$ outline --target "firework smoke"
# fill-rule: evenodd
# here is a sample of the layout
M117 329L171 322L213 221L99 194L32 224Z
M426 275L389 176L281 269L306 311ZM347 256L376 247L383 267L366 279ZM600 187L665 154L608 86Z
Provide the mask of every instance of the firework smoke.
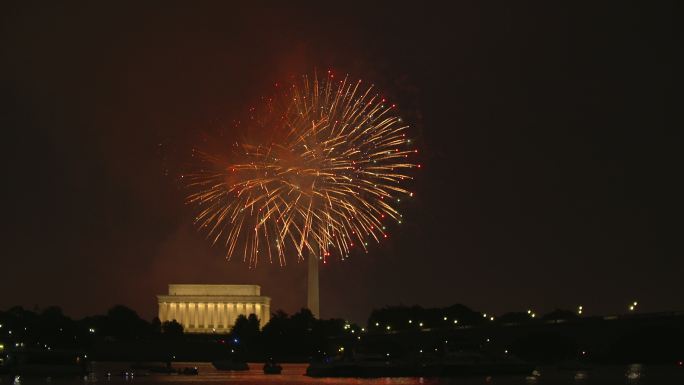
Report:
M367 248L369 239L377 241L387 237L386 223L390 221L400 224L403 218L396 208L402 197L413 196L403 186L410 169L421 166L410 162L410 156L415 153L405 132L408 127L395 113L395 107L360 81L336 80L330 72L324 79L303 77L301 81L287 87L273 98L265 100L263 114L253 109L250 123L262 139L230 144L222 154L197 153L204 166L183 177L191 192L186 201L199 207L195 221L213 243L225 245L227 259L239 253L250 266L255 266L263 258L286 265L286 255L294 253L300 261L306 253L326 259L334 252L344 259L354 247Z

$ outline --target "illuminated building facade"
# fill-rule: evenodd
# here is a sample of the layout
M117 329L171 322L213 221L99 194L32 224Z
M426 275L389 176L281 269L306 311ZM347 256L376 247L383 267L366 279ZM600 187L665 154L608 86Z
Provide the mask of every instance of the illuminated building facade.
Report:
M157 296L159 309L158 316L161 322L175 320L182 325L186 333L224 333L229 332L238 316L254 314L260 319L262 328L270 319L270 297L260 296L260 285L211 285L189 284L170 284L168 294Z

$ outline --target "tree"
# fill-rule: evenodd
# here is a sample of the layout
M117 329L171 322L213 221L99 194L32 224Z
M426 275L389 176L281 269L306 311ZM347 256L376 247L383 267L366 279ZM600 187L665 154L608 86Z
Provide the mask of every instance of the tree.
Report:
M167 336L174 337L182 336L184 332L183 326L175 320L170 321L164 321L161 325L161 333Z
M260 329L260 321L256 315L251 313L248 317L249 330L256 330L258 335L258 333Z
M516 352L517 356L526 360L548 363L555 362L565 359L573 358L576 356L577 346L575 341L570 337L557 332L533 332L517 340L512 343L512 351Z
M292 328L297 331L301 333L305 333L313 331L313 326L316 320L314 316L310 310L303 307L299 312L294 314L291 316Z
M578 315L574 312L572 311L559 309L555 309L555 310L543 316L542 319L547 320L570 320L577 319Z
M146 321L140 318L135 311L127 307L120 305L116 305L108 311L107 316L105 334L125 339L138 338L148 335L151 330L151 325Z
M162 331L162 325L160 320L158 317L154 317L151 324L151 330L153 334L160 334Z
M231 330L231 334L243 340L249 340L259 335L259 320L254 314L250 314L249 319L243 315L239 315L232 329Z
M513 323L524 323L533 320L529 313L523 312L509 312L497 317L497 321L502 324Z

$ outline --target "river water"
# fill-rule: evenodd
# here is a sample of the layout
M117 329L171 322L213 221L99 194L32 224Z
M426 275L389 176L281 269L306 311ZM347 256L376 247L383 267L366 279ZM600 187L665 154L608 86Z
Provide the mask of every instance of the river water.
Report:
M306 385L311 384L344 385L470 385L478 384L489 385L587 385L591 384L602 385L628 384L633 385L684 385L684 368L676 365L664 366L633 365L621 366L604 366L586 370L562 370L540 367L536 376L512 376L490 377L481 376L468 378L383 378L369 379L347 378L311 378L304 376L307 364L283 364L283 372L279 375L264 375L261 369L263 364L250 364L250 370L243 372L224 372L215 370L210 363L182 363L174 362L174 368L195 367L199 368L199 375L193 376L154 374L145 376L140 373L132 377L121 376L121 372L129 369L127 364L102 362L93 364L94 373L89 377L80 379L50 378L20 378L20 383L24 385L41 384L113 384L143 384L147 385L168 384L187 384L200 385L204 384L267 385ZM2 378L1 384L11 384L16 381L10 378Z

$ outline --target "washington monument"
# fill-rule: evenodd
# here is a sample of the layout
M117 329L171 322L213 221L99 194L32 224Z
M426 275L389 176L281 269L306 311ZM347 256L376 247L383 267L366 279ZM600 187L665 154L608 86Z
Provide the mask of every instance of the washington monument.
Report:
M308 257L308 272L307 276L308 280L307 307L312 313L315 318L320 318L319 299L319 284L318 271L319 267L318 264L318 258L314 256L310 253Z

